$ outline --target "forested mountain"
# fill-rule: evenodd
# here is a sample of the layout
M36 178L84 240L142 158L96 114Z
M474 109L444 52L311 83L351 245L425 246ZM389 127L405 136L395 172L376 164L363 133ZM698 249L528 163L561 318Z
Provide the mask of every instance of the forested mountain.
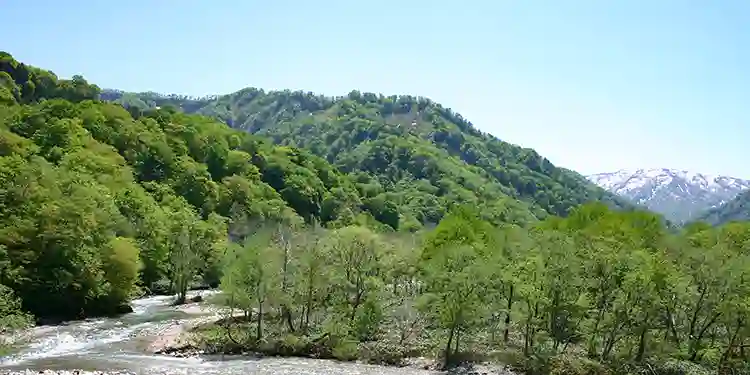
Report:
M196 113L218 118L235 128L271 137L278 144L302 147L326 159L343 171L356 173L360 181L370 181L384 188L384 201L394 202L398 206L414 206L417 218L440 217L439 213L418 208L432 205L431 200L444 200L446 190L460 191L460 201L470 200L472 192L492 202L504 194L528 202L534 216L565 215L573 207L594 200L604 201L616 207L632 207L628 201L602 189L575 172L555 166L533 150L516 146L481 132L460 115L426 98L407 96L386 96L354 91L343 97L332 98L305 92L277 91L267 92L252 87L228 95L202 98L191 98L174 95L167 96L154 93L129 93L107 90L101 98L139 109L174 106L190 113ZM423 197L427 193L430 201L413 197Z
M78 75L69 80L57 78L53 73L18 62L4 52L0 56L0 229L0 249L9 255L0 269L0 281L21 296L25 308L39 317L52 316L69 317L107 312L126 302L136 282L149 289L167 281L183 290L191 280L175 280L180 264L170 257L188 256L174 251L193 241L204 282L215 283L214 261L236 222L269 219L281 222L316 222L330 228L358 224L381 230L411 231L439 222L451 206L461 204L482 205L485 220L525 225L552 213L562 214L575 205L593 199L611 200L611 196L572 172L557 168L531 150L522 149L481 134L459 116L426 99L378 97L354 92L347 98L332 99L301 93L247 90L225 97L200 100L143 95L147 103L128 93L118 98L130 109L100 99L101 90ZM187 112L216 116L241 129L273 137L280 146L247 132L238 131L208 117L184 113L167 104L177 104ZM295 146L307 148L319 157Z
M735 198L717 207L711 209L699 216L696 220L699 221L705 221L715 225L719 225L734 221L750 221L750 191L746 191L736 196Z
M32 319L67 319L122 311L132 295L161 287L183 301L190 282L221 286L223 302L244 314L196 332L209 350L372 360L397 365L406 357L422 356L451 361L498 359L532 374L663 374L746 373L750 340L750 253L750 223L733 223L719 227L697 224L670 231L658 215L642 211L612 210L600 201L570 209L579 202L596 199L615 205L620 201L572 172L555 167L536 154L481 134L459 116L425 99L381 97L353 92L346 98L331 99L300 93L264 93L252 90L205 100L106 94L106 98L130 102L129 108L100 100L100 89L77 76L68 81L0 53L0 350L7 333L28 325ZM205 116L177 112L170 103L193 113L218 116L238 128L269 135L278 145ZM289 146L302 145L313 153Z
M717 176L665 168L622 170L614 172L597 174L588 176L591 181L608 190L665 216L668 220L678 223L684 223L695 219L709 210L717 207L733 199L740 193L750 188L750 181L727 176Z
M208 118L165 110L150 110L133 117L122 106L96 100L101 90L78 75L70 80L58 79L53 73L17 62L8 53L0 53L0 282L21 298L25 309L38 317L66 318L113 312L128 302L136 282L149 289L166 280L183 293L190 280L183 270L197 268L207 283L216 283L216 256L221 253L233 223L245 220L272 220L286 223L315 221L332 228L358 223L383 228L373 217L393 225L398 222L398 212L386 202L366 198L358 193L368 185L359 185L320 158L295 148L281 147Z

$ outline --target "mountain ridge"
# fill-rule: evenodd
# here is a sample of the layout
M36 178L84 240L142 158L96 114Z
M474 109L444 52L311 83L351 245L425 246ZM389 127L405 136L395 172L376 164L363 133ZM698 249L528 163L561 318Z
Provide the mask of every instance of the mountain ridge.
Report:
M441 221L457 205L481 206L481 219L493 224L535 225L542 218L565 213L583 203L595 200L618 204L620 199L589 182L581 175L555 166L532 150L511 145L481 133L459 115L426 99L410 97L389 98L353 92L345 99L332 100L310 94L283 92L270 95L251 89L205 102L184 99L180 106L155 103L151 107L125 106L104 100L101 89L80 76L62 80L52 72L16 61L11 54L0 51L0 193L2 209L0 216L0 287L8 287L28 312L40 319L67 319L112 314L125 309L129 296L142 286L148 290L172 289L183 302L191 279L210 286L220 282L221 255L259 221L274 225L318 225L330 229L359 226L381 233L416 232ZM220 115L230 115L237 130L215 119Z
M112 101L136 111L159 107L172 106L185 112L200 114L219 119L234 128L269 137L279 144L305 148L346 171L363 170L372 175L389 174L390 183L395 183L407 174L420 180L435 172L435 166L423 165L415 169L405 158L413 158L417 150L448 161L480 178L496 183L503 193L542 209L546 214L565 215L572 207L591 201L603 201L615 207L634 208L631 203L597 186L575 171L556 166L532 149L511 144L496 136L480 131L459 114L427 98L408 95L386 95L355 91L343 96L327 96L301 91L266 91L255 88L246 88L230 94L200 98L151 92L131 93L118 90L103 90L102 99ZM385 170L374 170L367 160L374 151L390 163L395 175ZM383 149L397 149L397 154ZM459 183L464 184L466 180L459 179Z
M732 199L716 207L714 207L703 213L695 220L707 222L713 225L721 225L733 221L750 221L750 190L745 190Z
M667 219L677 222L690 222L707 211L718 207L730 201L742 192L750 189L750 180L727 176L692 172L682 169L660 168L642 168L640 169L621 169L617 171L594 174L586 176L589 180L606 189L664 215Z

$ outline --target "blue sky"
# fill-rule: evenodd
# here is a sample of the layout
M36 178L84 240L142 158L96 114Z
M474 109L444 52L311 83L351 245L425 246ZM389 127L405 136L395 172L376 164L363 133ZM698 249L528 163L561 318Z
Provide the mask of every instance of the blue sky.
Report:
M479 128L510 142L535 149L557 164L586 174L628 168L667 167L750 178L750 152L744 148L750 139L750 1L649 0L606 0L382 1L131 0L124 2L69 0L1 0L0 31L5 37L0 47L24 62L49 69L64 77L79 73L102 87L196 95L231 92L244 87L303 89L333 95L345 94L353 89L390 94L411 94L429 97L459 112Z

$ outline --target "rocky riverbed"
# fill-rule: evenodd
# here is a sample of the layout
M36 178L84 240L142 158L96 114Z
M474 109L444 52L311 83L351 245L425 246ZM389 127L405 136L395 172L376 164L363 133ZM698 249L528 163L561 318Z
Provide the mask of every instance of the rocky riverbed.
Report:
M245 366L245 372L206 372L200 368L192 369L184 369L176 371L165 369L159 372L147 372L153 375L190 374L242 374L277 375L336 375L422 375L430 374L441 375L518 375L507 369L494 366L478 366L470 368L463 367L447 371L424 371L400 368L390 368L357 364L337 363L332 361L318 360L273 359L266 359L264 364L259 363L252 366ZM8 375L113 375L140 375L146 373L132 370L118 370L96 371L74 370L33 370L28 369L4 373Z
M175 349L185 345L183 332L191 327L217 319L226 313L205 303L194 303L176 307L170 306L173 296L156 296L133 301L133 312L116 319L92 319L55 326L37 327L25 333L30 342L16 354L0 359L0 374L123 375L127 374L142 375L249 375L412 375L445 374L445 372L430 370L430 360L413 359L404 367L386 367L357 363L305 358L284 358L248 356L198 356L193 352ZM457 374L479 374L514 375L506 369L496 366L477 366L473 368L461 368L447 372ZM157 354L164 352L174 352L170 355ZM201 291L204 296L212 292Z

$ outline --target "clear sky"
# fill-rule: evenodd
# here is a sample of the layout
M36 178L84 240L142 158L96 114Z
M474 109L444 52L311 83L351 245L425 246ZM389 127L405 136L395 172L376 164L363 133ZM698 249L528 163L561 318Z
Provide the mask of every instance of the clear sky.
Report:
M64 78L78 73L102 87L195 95L227 93L246 87L301 89L339 96L353 89L390 94L411 94L429 97L462 114L479 128L510 142L535 149L557 164L585 173L613 171L621 168L664 167L750 178L750 88L750 1L648 0L496 0L492 1L390 0L371 1L247 0L140 0L118 1L0 0L0 47L21 61L52 70Z

